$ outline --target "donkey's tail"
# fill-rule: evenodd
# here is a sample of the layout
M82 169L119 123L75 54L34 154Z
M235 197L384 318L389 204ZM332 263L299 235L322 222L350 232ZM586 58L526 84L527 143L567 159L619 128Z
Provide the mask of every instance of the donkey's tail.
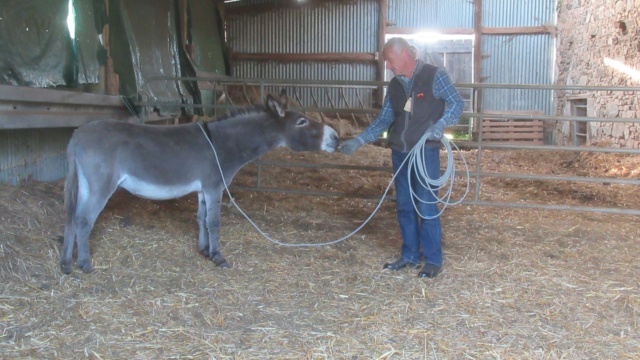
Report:
M64 204L66 212L66 226L73 230L73 225L77 203L78 185L78 178L76 160L76 148L74 139L72 138L67 148L68 170L64 188Z
M78 187L78 171L76 161L76 142L73 135L67 148L68 170L64 188L64 204L66 212L66 218L60 264L62 273L68 274L73 271L72 256L76 236L75 221L75 214L77 205Z

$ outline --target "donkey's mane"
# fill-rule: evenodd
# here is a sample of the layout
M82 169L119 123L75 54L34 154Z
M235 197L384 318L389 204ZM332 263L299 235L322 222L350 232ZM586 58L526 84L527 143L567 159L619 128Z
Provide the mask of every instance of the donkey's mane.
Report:
M255 105L243 108L238 109L234 109L225 114L218 116L215 120L216 122L221 121L227 120L233 118L244 115L249 115L251 114L267 112L266 106L262 104L257 104L259 105Z

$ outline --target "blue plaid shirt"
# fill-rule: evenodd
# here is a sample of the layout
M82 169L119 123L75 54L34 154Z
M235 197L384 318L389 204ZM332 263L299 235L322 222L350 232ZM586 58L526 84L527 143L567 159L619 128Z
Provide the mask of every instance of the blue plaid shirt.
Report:
M447 73L444 69L438 68L434 77L433 92L434 96L445 101L446 105L442 118L439 120L444 120L447 126L456 125L464 107L464 103L462 98L454 86ZM394 120L394 113L390 101L388 92L385 96L381 110L375 120L357 137L362 144L369 143L376 141L382 132L386 131L390 126ZM410 91L413 78L408 78L404 76L398 76L398 78L404 85L407 92ZM419 61L414 69L414 74L419 65Z

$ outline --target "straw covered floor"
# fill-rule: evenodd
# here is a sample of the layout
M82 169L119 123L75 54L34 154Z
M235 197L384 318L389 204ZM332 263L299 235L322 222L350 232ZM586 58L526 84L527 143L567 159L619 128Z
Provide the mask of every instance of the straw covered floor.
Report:
M393 202L385 201L369 223L355 235L335 245L316 247L285 247L269 242L233 207L223 205L221 236L222 252L234 267L223 271L197 252L196 194L169 201L148 201L120 191L113 195L90 236L95 273L62 275L58 264L64 220L63 183L28 183L18 187L0 184L0 359L533 359L640 359L640 288L640 229L637 216L457 205L447 208L443 216L445 270L436 279L418 279L416 270L386 271L381 265L398 257L401 242ZM274 238L285 243L318 243L339 239L358 227L373 211L378 201L353 198L320 197L238 190L233 198L261 229ZM583 184L491 178L482 181L480 199L496 201L627 208L639 208L638 187L612 184ZM640 178L637 156L488 151L482 156L483 171ZM389 172L264 167L261 174L262 185L298 189L381 195L391 177ZM390 166L388 149L368 145L352 156L274 151L265 159L304 162ZM250 164L241 171L233 184L254 186L257 167ZM475 152L466 152L471 167L475 166Z

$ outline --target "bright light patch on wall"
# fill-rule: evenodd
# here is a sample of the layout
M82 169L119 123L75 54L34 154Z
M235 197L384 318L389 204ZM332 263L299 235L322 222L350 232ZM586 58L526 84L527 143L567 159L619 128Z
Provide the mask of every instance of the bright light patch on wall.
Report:
M75 39L75 12L73 6L73 0L69 0L68 6L68 10L67 23L71 39Z
M638 70L617 60L605 57L604 60L604 64L610 67L631 77L631 79L637 82L640 82L640 70Z
M386 35L385 40L389 40L390 38L399 36L404 38L408 40L413 40L418 43L436 43L440 41L447 40L473 40L475 36L471 35L459 35L443 34L436 32L432 32L428 31L414 34L406 35Z

